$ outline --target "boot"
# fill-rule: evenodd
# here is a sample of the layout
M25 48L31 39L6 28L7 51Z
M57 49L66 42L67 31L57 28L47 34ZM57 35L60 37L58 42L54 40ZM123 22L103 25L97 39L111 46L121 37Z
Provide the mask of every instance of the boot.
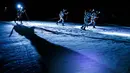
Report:
M64 23L62 23L62 26L64 26Z
M58 25L58 22L55 23Z
M95 26L92 27L95 28Z
M80 28L83 29L83 26Z

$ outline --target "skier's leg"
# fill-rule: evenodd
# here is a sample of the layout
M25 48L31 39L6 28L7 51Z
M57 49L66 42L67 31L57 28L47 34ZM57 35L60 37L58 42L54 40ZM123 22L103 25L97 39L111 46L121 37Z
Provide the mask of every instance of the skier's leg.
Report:
M60 21L61 23L61 18L56 22L57 26Z
M22 15L19 20L20 20L21 24L23 24L22 21Z
M62 24L64 27L64 19L62 17Z
M87 25L87 21L85 17L84 19L84 23L81 28L81 29L85 29L86 25Z
M14 21L17 25L18 18L17 16Z
M94 20L93 22L93 28L95 28L95 26L96 22Z
M16 17L14 21L16 24L17 19Z
M87 24L88 20L85 20L84 23L84 29L83 27L84 31L87 26L88 29L88 22Z
M87 27L92 24L92 21L90 21L87 25Z
M62 18L59 14L59 18L61 18L56 22L57 26L59 22L60 23L62 19Z

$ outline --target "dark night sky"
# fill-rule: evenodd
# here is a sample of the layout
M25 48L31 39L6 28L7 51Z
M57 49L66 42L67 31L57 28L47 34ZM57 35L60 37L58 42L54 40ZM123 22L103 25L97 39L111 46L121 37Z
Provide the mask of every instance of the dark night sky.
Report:
M128 4L122 5L125 3L119 4L119 0L118 2L114 1L116 2L109 2L105 0L104 2L99 1L99 0L95 2L92 0L79 0L81 1L76 0L78 1L74 0L76 1L71 0L67 1L69 0L63 0L60 2L57 0L4 0L4 2L1 2L1 15L0 20L13 20L15 17L16 8L15 7L16 3L20 2L23 3L26 9L28 15L31 21L32 20L51 20L53 18L57 17L59 12L62 8L67 8L70 13L68 16L68 21L83 22L83 17L84 9L95 8L98 10L99 10L103 13L101 13L100 21L102 22L106 22L121 23L125 23L123 22L130 23L128 22L130 19L128 17L130 16L129 11L130 13L128 6ZM4 7L7 6L8 8L7 12L4 12ZM27 19L25 18L24 18L25 20Z

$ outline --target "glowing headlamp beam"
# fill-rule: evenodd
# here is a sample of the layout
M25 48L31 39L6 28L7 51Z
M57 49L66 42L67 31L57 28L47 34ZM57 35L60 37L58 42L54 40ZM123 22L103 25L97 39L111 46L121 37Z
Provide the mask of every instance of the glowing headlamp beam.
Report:
M22 9L23 8L21 4L17 4L17 7L18 9Z

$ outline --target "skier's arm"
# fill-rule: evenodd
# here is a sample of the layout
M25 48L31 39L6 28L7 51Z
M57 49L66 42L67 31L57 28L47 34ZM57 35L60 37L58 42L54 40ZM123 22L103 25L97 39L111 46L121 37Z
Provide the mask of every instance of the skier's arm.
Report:
M84 12L84 15L88 14L87 13L86 9Z
M85 17L84 18L84 24L87 24L88 19Z
M70 12L66 12L65 15L66 15Z
M23 13L27 11L25 10L22 11Z

